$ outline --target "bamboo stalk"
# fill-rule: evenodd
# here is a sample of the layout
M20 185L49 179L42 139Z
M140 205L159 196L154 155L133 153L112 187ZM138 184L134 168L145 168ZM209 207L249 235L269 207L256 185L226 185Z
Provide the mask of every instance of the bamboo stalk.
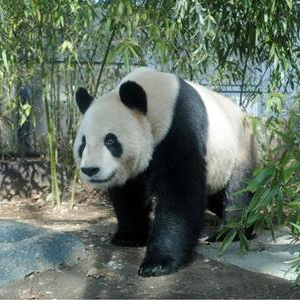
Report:
M78 168L76 167L73 178L72 185L71 193L70 204L70 208L73 208L75 205L75 190L76 184L78 177Z

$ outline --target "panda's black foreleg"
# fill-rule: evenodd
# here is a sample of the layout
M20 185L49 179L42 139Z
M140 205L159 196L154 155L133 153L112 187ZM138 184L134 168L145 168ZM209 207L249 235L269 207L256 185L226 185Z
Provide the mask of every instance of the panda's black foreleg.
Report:
M192 160L190 157L181 166L179 161L182 162L182 158L169 165L170 169L165 169L161 166L158 170L156 177L151 184L152 190L156 197L157 202L154 214L155 214L148 241L146 255L139 269L139 275L144 277L166 275L178 271L179 268L187 264L191 259L197 244L204 217L206 205L205 182L205 175L204 162L200 162L192 156ZM203 167L203 172L199 171L201 164Z
M147 200L145 193L145 187L144 176L141 175L136 178L128 181L125 185L109 189L109 197L113 204L118 222L118 226L117 231L112 238L111 243L119 246L136 247L146 246L150 225L150 215L151 206L150 201Z

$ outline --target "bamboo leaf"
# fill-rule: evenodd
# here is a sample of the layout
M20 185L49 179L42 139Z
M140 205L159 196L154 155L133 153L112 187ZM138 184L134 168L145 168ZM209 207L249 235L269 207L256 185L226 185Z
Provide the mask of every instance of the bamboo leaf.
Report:
M20 114L19 126L23 126L26 121L26 119L27 121L30 114L31 110L31 105L28 103L24 103L26 104L21 105Z
M300 283L300 273L299 273L296 278L292 285L292 287L295 287L299 285Z
M286 4L287 3L289 9L292 10L293 5L293 1L291 0L286 0Z
M222 243L222 245L220 250L220 254L224 253L224 251L226 251L231 244L235 237L237 233L237 231L233 229L231 229L227 234Z
M129 57L128 53L128 49L126 47L123 52L123 61L124 59L125 68L128 74L130 72Z
M238 234L240 242L239 247L239 251L242 253L249 250L249 243L245 236L244 232L240 231L238 231Z
M277 215L278 223L281 224L283 223L283 194L281 189L280 189L277 196L276 200L278 201L276 201L277 207Z
M294 223L291 222L290 224L296 229L300 232L300 225L298 225Z
M71 53L73 49L73 45L70 41L66 40L62 43L61 48L62 53L63 53L67 50L69 50Z
M251 191L255 191L257 187L263 185L267 180L271 178L274 172L274 167L272 167L268 168L261 169L261 171L251 180L250 181L247 188Z
M247 224L252 225L258 221L258 220L262 219L262 216L261 215L256 213L255 211L251 211L248 217L247 218Z
M275 231L274 232L274 227L270 218L271 217L266 216L265 218L267 222L268 227L270 230L273 241L276 242Z
M298 256L294 258L285 262L285 263L289 264L293 264L297 265L300 264L300 256Z
M253 208L256 208L260 199L260 198L264 191L263 189L260 189L256 191L252 197L252 198L247 208L248 213L249 212L253 210L255 209Z
M9 67L7 58L6 51L4 48L2 51L2 58L6 71L9 72Z

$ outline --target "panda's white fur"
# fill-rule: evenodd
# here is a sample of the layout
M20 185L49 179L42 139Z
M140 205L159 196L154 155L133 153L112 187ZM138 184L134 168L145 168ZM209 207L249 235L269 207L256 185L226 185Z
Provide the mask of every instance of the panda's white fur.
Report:
M223 188L229 180L232 173L233 168L238 167L246 162L255 165L256 161L255 151L256 145L253 134L250 128L245 116L237 105L230 99L210 90L203 86L191 82L187 82L196 89L205 105L208 117L208 121L207 154L206 158L207 168L207 194L213 194Z
M91 179L80 171L80 175L83 180L97 189L116 184L124 184L127 179L138 174L147 168L153 152L154 143L150 126L145 117L139 114L129 110L120 102L117 88L99 99L93 101L90 108L86 111L80 124L73 148L74 157L77 164L80 168L96 166L100 168L101 172L92 178L105 180L110 177L115 172L115 176L110 181L101 183L94 183L89 180ZM116 134L123 147L123 153L121 157L117 158L112 155L104 145L104 136L110 132ZM82 158L79 157L78 151L84 134L87 142L83 152Z
M173 74L160 72L152 70L149 68L143 67L137 69L125 77L121 82L119 86L126 81L133 81L141 85L146 92L148 109L146 118L151 127L153 138L156 146L165 136L170 127L172 121L175 102L178 94L179 84L177 77Z

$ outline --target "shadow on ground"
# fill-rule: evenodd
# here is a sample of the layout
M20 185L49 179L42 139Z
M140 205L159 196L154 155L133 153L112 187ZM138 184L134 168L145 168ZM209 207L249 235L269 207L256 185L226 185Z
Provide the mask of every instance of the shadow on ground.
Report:
M44 192L49 189L51 180L50 173L50 166L42 160L20 160L18 161L0 161L0 191L4 198L10 201L15 195L19 195L22 197L27 198L31 196L36 193ZM60 166L59 168L58 175L60 183L62 187L66 186L67 182L66 177L66 173Z

